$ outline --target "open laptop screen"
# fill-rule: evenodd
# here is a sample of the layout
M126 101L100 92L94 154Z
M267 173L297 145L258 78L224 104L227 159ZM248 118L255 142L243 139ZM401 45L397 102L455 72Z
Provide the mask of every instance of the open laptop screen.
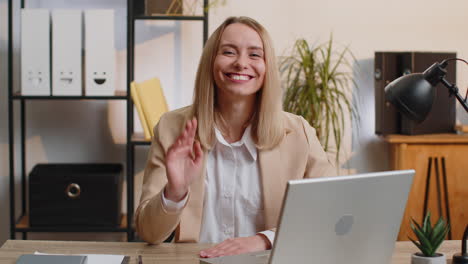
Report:
M335 177L299 180L289 181L283 205L280 222L270 263L274 264L285 263L313 263L329 264L344 263L372 264L389 262L392 254L414 175L414 169L404 171L391 171Z

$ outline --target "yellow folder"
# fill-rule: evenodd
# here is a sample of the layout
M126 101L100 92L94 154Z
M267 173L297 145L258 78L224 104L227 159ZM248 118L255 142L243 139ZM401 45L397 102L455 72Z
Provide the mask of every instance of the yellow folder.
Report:
M141 104L138 93L137 92L136 84L137 83L133 82L131 84L131 96L134 104L137 110L138 115L140 120L141 125L143 129L144 135L145 140L150 140L151 138L151 134L149 131L148 125L146 123L146 119L145 119L143 111L141 107Z
M153 131L154 126L156 125L163 113L167 112L168 108L166 100L163 93L159 79L153 78L146 81L140 83L132 82L131 85L131 95L137 110L140 120L142 124L145 136L145 140L150 140L154 136Z

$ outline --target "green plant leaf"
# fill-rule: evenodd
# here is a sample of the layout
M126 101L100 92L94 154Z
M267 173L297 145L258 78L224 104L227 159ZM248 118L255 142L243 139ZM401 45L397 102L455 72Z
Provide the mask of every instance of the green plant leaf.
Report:
M430 235L430 238L431 242L435 242L435 239L440 236L440 235L444 233L445 229L445 221L441 218L439 218L439 219L435 225L434 226Z
M434 252L435 254L437 250L443 242L448 233L450 228L448 224L443 231L436 237L435 238L432 242L433 244Z
M416 235L422 246L425 250L427 252L421 252L424 254L428 256L432 256L433 248L433 247L428 239L422 231L418 229L413 229Z
M311 47L305 39L299 39L295 42L291 56L282 57L280 63L280 70L284 77L285 91L283 101L284 110L303 116L316 130L317 136L325 150L331 153L335 149L330 148L332 139L336 146L336 158L338 162L344 131L345 121L348 116L352 119L358 120L357 108L353 100L352 85L357 86L352 76L352 66L347 58L355 59L348 48L342 49L337 52L333 46L333 38L330 34L330 39L325 43Z
M423 230L421 226L412 218L411 221L411 227L413 230L413 232L416 228L417 229L422 231Z
M431 214L429 210L424 218L422 228L422 230L426 235L429 231L430 233L431 226L431 222L430 220Z
M417 246L423 255L426 255L427 250L419 243L415 240L410 237L408 237L413 243L413 244Z

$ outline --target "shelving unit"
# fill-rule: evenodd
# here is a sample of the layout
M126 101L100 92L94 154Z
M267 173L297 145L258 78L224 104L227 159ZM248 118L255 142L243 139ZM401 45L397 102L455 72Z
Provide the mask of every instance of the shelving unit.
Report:
M130 83L134 78L135 24L136 20L170 20L203 21L203 43L207 41L208 27L208 14L206 10L209 0L203 0L203 16L147 16L134 14L134 0L127 0L127 70L126 91L117 93L113 96L24 96L14 91L13 49L13 0L8 0L8 104L9 162L10 218L10 238L15 240L17 232L22 232L22 239L27 239L27 232L122 232L127 233L127 241L134 240L133 216L134 208L134 198L135 150L136 146L149 146L151 141L145 141L142 134L134 133L133 116L134 107L130 96ZM30 227L27 209L26 185L27 186L25 137L26 133L25 125L26 121L25 114L27 102L32 100L124 100L127 106L126 147L126 169L125 176L127 184L127 214L122 215L121 225L117 227L86 227L82 226L70 227ZM20 142L18 147L20 151L21 199L21 215L16 218L15 171L15 137L14 131L15 123L14 102L19 103L20 111L19 110ZM21 0L20 8L24 8L24 0Z

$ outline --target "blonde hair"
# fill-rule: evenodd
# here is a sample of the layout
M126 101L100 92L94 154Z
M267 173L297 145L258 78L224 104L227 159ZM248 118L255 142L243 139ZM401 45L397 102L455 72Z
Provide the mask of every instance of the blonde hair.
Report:
M239 23L246 25L255 30L260 36L263 42L264 56L266 67L265 77L263 86L257 94L257 99L252 124L252 137L258 149L271 149L280 143L284 135L284 127L282 115L282 92L277 64L271 39L265 28L256 21L248 17L229 17L220 25L210 37L206 43L200 60L196 76L193 109L193 115L198 119L198 137L202 146L206 149L211 149L215 136L214 132L216 105L216 91L215 82L213 76L213 66L215 58L217 54L221 37L226 27L232 24Z

